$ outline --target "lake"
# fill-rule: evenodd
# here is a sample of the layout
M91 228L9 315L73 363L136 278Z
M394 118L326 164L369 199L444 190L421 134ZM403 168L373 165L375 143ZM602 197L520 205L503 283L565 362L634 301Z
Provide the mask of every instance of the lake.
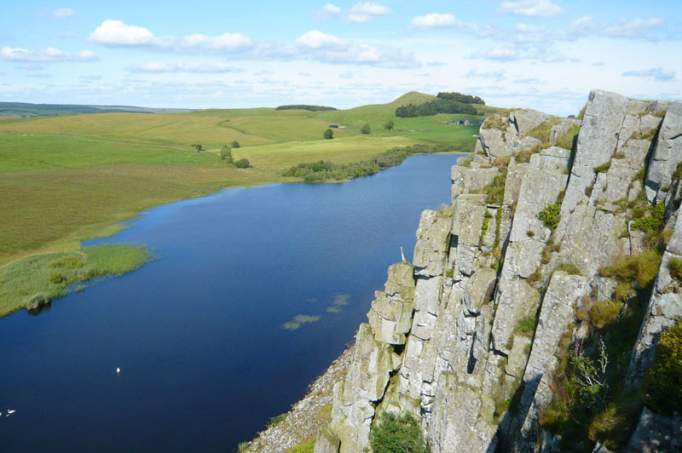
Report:
M168 204L143 212L116 236L92 242L147 244L156 259L126 276L95 281L84 290L56 301L37 316L22 311L0 320L1 369L0 374L0 452L187 452L232 452L240 441L249 440L273 416L286 411L351 340L359 323L364 321L374 292L384 285L387 265L400 260L400 245L411 257L420 211L450 202L449 170L459 156L453 155L412 156L402 165L373 176L342 184L279 184L253 188L228 189L207 197ZM10 417L3 415L9 407L18 411Z

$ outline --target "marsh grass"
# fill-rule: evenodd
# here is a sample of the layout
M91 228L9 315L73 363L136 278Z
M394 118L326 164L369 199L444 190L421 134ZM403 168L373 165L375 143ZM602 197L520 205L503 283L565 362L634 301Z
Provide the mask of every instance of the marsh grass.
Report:
M0 268L0 316L6 315L14 311L36 305L42 304L65 295L78 283L85 282L102 276L117 276L141 267L150 258L147 250L142 246L108 244L85 247L75 252L41 254L28 257Z

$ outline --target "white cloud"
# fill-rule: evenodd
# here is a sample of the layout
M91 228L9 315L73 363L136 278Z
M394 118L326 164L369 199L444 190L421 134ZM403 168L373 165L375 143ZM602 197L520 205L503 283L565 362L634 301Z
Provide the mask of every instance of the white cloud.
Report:
M551 0L504 0L500 6L500 11L506 13L516 15L533 17L542 16L554 16L559 14L562 12L562 8Z
M453 14L447 13L430 13L425 15L414 17L411 22L411 25L415 28L447 28L456 26L458 21Z
M104 20L95 30L90 36L90 40L99 44L114 46L130 46L151 45L158 44L158 40L151 31L146 28L132 25L128 25L121 21L117 20Z
M572 32L576 34L581 35L588 34L594 31L593 18L590 16L583 16L572 21L570 27Z
M5 47L0 48L0 58L8 61L21 62L64 62L68 61L73 62L82 62L93 61L97 59L96 55L93 51L83 50L76 54L69 54L58 48L49 47L43 51L35 51L23 48Z
M506 79L505 73L503 70L491 71L480 71L475 68L473 68L467 73L466 77L470 79L484 79L497 81L501 81Z
M332 16L336 16L340 15L342 11L341 8L334 4L330 3L327 3L323 6L322 11L325 15Z
M296 58L334 64L346 64L367 65L400 68L412 66L416 64L413 56L398 49L381 48L363 43L358 43L344 40L334 35L324 33L316 29L305 33L296 40L294 49L275 49L270 56L274 58L286 57L288 59Z
M480 36L491 36L497 32L493 27L487 26L481 26L477 24L465 22L459 19L454 15L450 13L430 13L428 14L414 17L411 21L411 26L416 29L455 29L474 33Z
M662 68L658 67L654 68L639 70L633 70L622 73L622 76L626 77L647 78L653 79L657 81L669 82L675 80L676 73L672 71L667 71Z
M659 18L653 17L652 18L642 19L622 20L617 23L610 26L605 29L605 34L609 36L631 38L639 37L648 31L659 28L663 25L663 20Z
M311 49L340 48L346 45L344 41L333 35L324 33L317 30L313 30L305 33L296 40L296 43L304 47Z
M239 33L226 33L216 36L210 36L202 34L194 34L181 38L180 42L180 46L184 48L195 48L219 51L229 51L238 50L250 47L253 43L250 38Z
M373 2L359 2L352 6L348 14L348 19L354 22L366 22L375 17L389 14L390 10L387 6Z
M474 54L474 58L497 61L512 61L516 60L521 59L520 53L515 49L507 47L499 47L485 50Z
M76 12L72 9L68 8L57 8L51 12L52 17L59 19L64 18L66 18L74 15L75 13Z
M151 47L170 50L196 50L219 51L237 51L252 47L253 41L248 37L239 33L226 33L215 36L211 36L203 34L193 34L181 37L158 37L148 29L144 27L126 24L117 20L104 20L90 36L90 40L99 44L110 46L131 47Z
M155 74L170 73L183 73L206 74L218 74L242 72L242 69L233 66L223 62L217 62L206 61L202 62L148 62L141 65L135 66L128 68L129 72L140 73L151 73Z
M549 39L548 32L546 28L542 26L531 25L524 23L517 23L515 27L516 33L516 40L521 43L540 42L544 42Z

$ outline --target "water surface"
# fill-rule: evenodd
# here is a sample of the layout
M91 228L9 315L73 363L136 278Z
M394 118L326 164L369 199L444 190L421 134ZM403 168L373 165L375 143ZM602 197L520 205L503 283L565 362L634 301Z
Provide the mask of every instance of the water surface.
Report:
M1 367L0 374L0 452L187 452L232 452L240 441L251 438L271 417L288 409L352 338L357 325L364 321L374 290L382 288L388 265L399 260L401 244L411 256L420 211L449 201L449 170L458 155L413 156L400 166L350 183L322 185L286 184L244 189L229 189L207 197L170 204L144 212L122 232L101 242L145 243L157 258L130 275L95 282L85 290L55 302L51 308L34 317L24 311L0 320ZM288 331L282 325L300 315L319 316L319 320ZM10 417L3 416L7 407L18 411Z

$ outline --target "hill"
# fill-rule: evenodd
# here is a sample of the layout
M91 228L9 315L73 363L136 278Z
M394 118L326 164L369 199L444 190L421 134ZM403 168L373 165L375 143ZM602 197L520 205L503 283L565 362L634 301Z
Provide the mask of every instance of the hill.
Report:
M142 107L126 106L109 106L87 105L55 104L41 104L10 102L0 102L0 116L17 116L24 117L43 116L64 115L83 114L113 112L127 112L150 113L173 112L188 111L181 109L159 109Z

